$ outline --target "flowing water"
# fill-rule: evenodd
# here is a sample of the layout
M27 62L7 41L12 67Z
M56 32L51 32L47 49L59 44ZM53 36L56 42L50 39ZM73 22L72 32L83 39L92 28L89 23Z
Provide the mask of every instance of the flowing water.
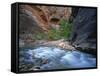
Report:
M83 68L92 67L96 67L96 58L93 56L89 54L85 53L75 50L71 51L62 49L61 48L53 47L44 47L40 46L42 47L38 47L34 49L25 49L22 51L20 51L20 62L24 62L26 64L33 64L35 69L36 68L37 68L41 70L46 70L59 69L63 69L78 68Z

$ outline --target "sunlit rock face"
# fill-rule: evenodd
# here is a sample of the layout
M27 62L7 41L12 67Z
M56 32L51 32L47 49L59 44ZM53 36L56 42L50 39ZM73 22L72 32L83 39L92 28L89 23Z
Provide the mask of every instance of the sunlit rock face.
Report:
M32 67L27 70L31 69L33 70L37 68L39 69L37 70L45 70L60 69L64 69L79 68L94 67L96 67L96 58L89 54L83 53L75 50L73 51L64 50L60 48L52 47L37 47L39 48L32 49L28 49L25 51L20 53L21 57L20 58L24 60L20 60L20 63L24 62L26 64L33 64L33 65ZM34 68L32 68L33 66L34 66Z
M19 15L20 23L19 22L20 26L20 33L24 33L22 32L27 33L32 32L33 34L35 30L33 27L37 28L38 27L39 32L41 29L46 32L47 31L52 27L54 28L58 28L59 27L59 23L62 19L66 19L64 20L69 21L71 13L71 8L69 7L58 7L52 6L50 7L46 6L32 5L22 5L18 6L20 7L19 11ZM33 28L34 30L32 30Z

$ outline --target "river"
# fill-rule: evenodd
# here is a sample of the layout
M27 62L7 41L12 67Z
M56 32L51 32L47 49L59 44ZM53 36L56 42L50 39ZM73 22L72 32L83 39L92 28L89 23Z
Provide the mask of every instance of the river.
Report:
M48 47L43 46L39 47L26 49L24 49L19 52L20 58L19 56L20 60L19 58L20 63L31 64L35 67L34 68L38 69L39 70L46 70L61 69L66 69L81 68L96 67L96 59L93 55L81 52L77 50L71 50L73 51L66 50L56 47Z

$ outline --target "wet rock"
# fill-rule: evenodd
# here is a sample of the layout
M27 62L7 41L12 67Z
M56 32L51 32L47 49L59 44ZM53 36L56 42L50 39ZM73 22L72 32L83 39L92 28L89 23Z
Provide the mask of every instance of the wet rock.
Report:
M96 46L97 42L96 44L97 39L96 41L97 37L97 21L96 23L97 16L97 12L95 8L79 8L77 15L74 20L73 23L73 29L71 37L70 41L71 40L72 45L78 49L83 50L86 52L94 54L96 54L97 50L96 51Z

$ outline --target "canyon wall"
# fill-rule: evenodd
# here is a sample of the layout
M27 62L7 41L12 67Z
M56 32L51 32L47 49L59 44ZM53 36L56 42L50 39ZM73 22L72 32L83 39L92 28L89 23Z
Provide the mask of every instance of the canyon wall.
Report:
M80 50L84 50L84 51L89 53L96 54L97 52L97 48L96 50L97 43L96 45L97 41L96 43L97 39L97 21L96 23L97 19L97 10L94 8L79 8L76 16L73 20L73 27L72 34L70 39L73 46L78 49Z
M19 16L20 22L19 20L20 39L22 40L26 40L24 41L32 40L32 35L33 35L37 32L46 32L44 33L48 32L49 29L54 28L59 28L60 25L59 24L62 18L63 19L67 21L71 21L72 23L72 33L70 39L71 44L77 49L81 50L85 50L84 51L92 54L96 54L97 53L96 49L97 43L96 45L97 37L97 21L96 23L97 15L97 10L94 8L83 8L85 7L81 8L77 7L78 8L74 7L60 7L52 6L48 7L50 6L32 5L20 5L19 12ZM25 39L29 39L27 40ZM34 42L33 40L32 42Z
M39 5L20 5L20 9L19 7L20 11L20 28L21 34L23 30L24 32L24 29L30 32L34 31L31 29L34 29L35 32L35 29L31 27L29 26L34 26L35 25L40 28L45 32L46 32L51 28L55 28L59 27L59 21L60 23L61 19L65 19L67 22L69 20L71 13L71 8L69 7L63 7L49 6L51 7L47 6L45 6L41 5L43 6Z

